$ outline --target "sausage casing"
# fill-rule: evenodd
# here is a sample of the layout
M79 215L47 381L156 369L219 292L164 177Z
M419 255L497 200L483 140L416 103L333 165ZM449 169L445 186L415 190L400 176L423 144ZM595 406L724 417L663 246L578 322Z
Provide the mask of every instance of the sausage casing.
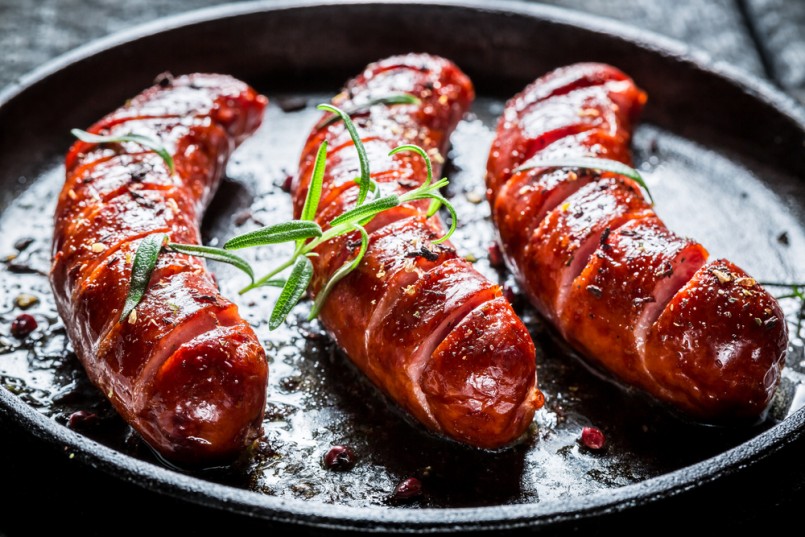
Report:
M708 252L695 241L675 235L660 220L633 180L621 175L569 168L520 168L534 156L544 159L574 157L600 157L631 164L629 145L632 129L647 97L626 75L611 66L589 63L561 68L540 78L506 104L488 160L488 196L507 262L532 302L571 345L592 361L628 384L637 386L703 422L758 418L767 407L779 381L787 346L787 327L778 302L739 267L724 259L707 261Z
M528 331L503 297L500 288L481 275L447 243L435 244L431 242L445 233L439 217L426 218L428 199L400 206L380 214L366 227L370 235L369 247L359 267L333 288L320 313L320 320L349 358L384 392L429 429L465 443L484 448L497 448L512 442L526 430L543 399L536 386L535 349ZM375 105L353 117L371 162L372 177L386 193L403 194L421 185L427 176L422 157L410 152L387 155L395 146L417 143L432 156L438 177L450 134L475 97L470 81L454 64L441 58L420 54L392 57L368 66L333 102L346 110L391 93L410 93L421 101L414 105ZM356 151L342 121L314 129L304 148L293 190L296 215L301 213L318 147L326 139L329 149L319 211L315 219L324 227L337 215L353 207L359 191L353 179L360 174ZM319 246L314 262L313 293L318 293L332 274L356 251L356 235L345 235Z
M103 135L140 134L162 143L174 157L174 174L158 154L136 143L103 144L75 143L66 156L66 180L56 208L51 281L58 308L76 352L92 382L109 398L115 408L159 454L176 463L207 465L228 460L258 435L263 417L268 373L265 353L251 327L239 315L235 305L221 296L202 259L165 251L159 257L142 301L127 319L120 319L129 286L134 255L142 239L156 233L166 233L172 242L199 244L199 223L206 206L218 186L227 159L236 146L259 127L267 101L242 82L223 75L192 74L151 87L91 127L90 132Z

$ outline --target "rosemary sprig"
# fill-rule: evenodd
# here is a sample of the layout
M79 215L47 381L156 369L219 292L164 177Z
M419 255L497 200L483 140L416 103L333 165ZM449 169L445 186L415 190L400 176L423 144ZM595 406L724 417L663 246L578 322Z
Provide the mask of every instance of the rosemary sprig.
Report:
M290 258L264 276L242 289L241 294L276 281L276 276L293 266L295 271L301 258L316 256L314 250L322 244L339 236L358 231L361 235L361 246L355 256L336 270L317 295L308 319L316 317L329 294L337 283L358 267L368 248L369 238L364 226L380 213L398 206L420 199L432 199L433 203L429 209L429 217L443 204L451 214L452 220L450 228L444 236L432 242L439 243L446 241L456 229L457 215L451 203L439 194L439 189L449 184L447 178L433 183L431 160L426 151L416 146L401 146L392 150L390 154L406 151L414 151L426 161L427 178L420 187L402 195L391 195L379 197L372 201L360 198L360 192L380 191L379 185L371 179L365 148L356 129L349 116L339 109L330 105L320 107L335 114L344 121L359 157L359 162L363 162L361 178L357 178L360 190L357 205L328 222L328 228L319 235L297 240L294 251ZM318 151L300 220L286 223L278 226L308 225L312 223L307 220L315 217L320 199L326 155L326 147L324 142ZM274 311L279 315L285 311L290 311L302 296L302 292L297 292L302 285L307 286L310 280L302 278L289 278L285 286L290 290L281 294ZM224 245L225 250L243 245L250 247L276 243L268 240L263 241L258 237L269 228L265 228L232 239Z
M784 288L789 290L787 293L775 296L776 300L791 299L795 299L799 301L799 310L796 318L796 322L788 321L795 326L794 333L799 336L803 321L805 318L805 283L765 281L767 282L758 282L760 286L776 288Z
M791 293L783 295L776 297L778 299L792 298L796 298L801 301L805 301L805 294L800 287L795 285L791 287Z
M361 242L357 252L332 274L324 284L314 300L308 319L316 318L334 286L359 266L369 246L369 234L364 227L380 213L417 200L431 200L427 215L432 217L442 205L451 213L451 224L444 236L433 241L438 244L445 241L456 231L457 215L453 205L439 193L439 189L449 184L447 178L433 182L433 167L427 152L418 146L405 145L392 149L390 155L405 151L414 152L425 160L427 176L421 186L402 195L382 195L381 186L371 179L367 152L348 113L332 105L320 105L321 109L328 111L344 122L358 154L362 175L356 179L359 190L356 206L332 219L324 230L314 219L320 203L327 156L327 143L323 142L318 150L300 219L269 226L237 236L227 241L222 248L168 243L165 247L169 250L231 264L246 273L251 283L241 290L241 294L253 289L266 286L283 288L269 318L270 330L277 329L308 290L313 274L313 265L309 259L316 256L316 248L328 241L343 235L359 233ZM141 242L135 257L130 288L126 303L129 313L139 302L147 287L148 279L134 274L147 274L149 278L160 250L167 239L163 233L160 238ZM295 243L290 257L263 277L255 279L252 267L243 259L231 253L231 250L285 243ZM375 199L367 201L368 192L375 192ZM278 277L288 269L292 269L287 278Z
M112 136L107 136L94 134L78 129L72 129L70 133L83 142L97 144L116 143L133 142L152 150L162 158L168 167L171 175L175 172L175 166L173 158L165 146L157 140L143 135L135 134L131 134Z
M513 171L518 172L536 168L576 168L611 172L628 177L638 183L646 192L652 205L654 205L654 199L641 174L636 170L618 161L608 159L593 157L555 157L541 158L537 155L527 161L522 165Z
M785 282L758 282L759 285L767 287L789 288L793 289L793 292L795 295L800 292L799 289L805 289L805 283Z

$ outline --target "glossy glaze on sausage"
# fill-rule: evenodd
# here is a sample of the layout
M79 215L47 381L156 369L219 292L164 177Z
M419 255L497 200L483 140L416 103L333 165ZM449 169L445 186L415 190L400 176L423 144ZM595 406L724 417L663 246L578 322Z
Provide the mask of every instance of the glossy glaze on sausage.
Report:
M76 352L92 382L107 396L119 413L159 454L173 462L196 465L216 464L232 458L258 435L263 417L268 373L265 353L251 327L239 315L235 305L221 296L202 259L163 250L141 303L127 319L119 320L129 286L134 255L141 239L156 233L166 233L173 242L199 244L199 226L204 209L217 188L231 151L260 125L267 100L243 83L224 75L194 74L173 79L165 78L89 128L90 132L103 135L143 134L162 143L173 156L176 172L172 174L160 156L136 143L106 144L74 143L66 157L66 180L56 208L51 281L58 308Z
M507 262L532 302L571 345L592 362L615 375L621 381L640 388L694 418L710 422L752 419L764 413L778 384L787 346L787 327L778 302L744 271L726 259L707 260L708 253L699 243L669 231L646 200L635 182L625 176L567 168L516 170L532 157L601 157L631 164L629 146L632 129L647 97L625 74L607 64L577 64L554 71L537 80L506 104L488 160L488 196Z
M433 240L443 235L445 229L438 217L426 218L428 200L399 207L381 214L366 227L370 234L369 248L360 266L335 286L320 312L320 320L346 355L387 395L430 430L476 447L495 448L507 445L523 434L544 399L536 387L535 349L529 333L503 296L500 288L481 275L447 243L433 244ZM475 97L470 80L452 63L441 58L420 54L392 57L370 65L332 101L346 110L391 93L409 93L420 99L419 105L377 105L353 116L371 163L372 176L386 193L405 193L421 185L426 177L424 159L413 153L387 154L401 144L418 144L432 155L438 177L450 134ZM299 173L293 185L295 214L301 214L317 150L325 139L329 144L327 167L317 220L324 228L331 219L354 206L358 190L353 178L359 176L358 156L342 121L313 130L303 150ZM313 259L314 269L313 293L320 291L325 281L354 253L360 241L349 234L321 245Z

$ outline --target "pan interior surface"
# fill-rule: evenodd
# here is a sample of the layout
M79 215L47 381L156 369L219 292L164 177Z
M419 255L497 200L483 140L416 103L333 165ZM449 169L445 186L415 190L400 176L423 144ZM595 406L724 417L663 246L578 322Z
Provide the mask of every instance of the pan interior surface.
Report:
M805 165L786 145L803 141L802 127L760 99L689 63L624 40L552 19L456 6L358 4L278 7L183 25L90 55L38 82L0 107L0 122L19 125L27 113L31 120L17 138L1 133L0 255L5 257L0 288L0 384L61 428L77 410L95 413L97 421L73 425L77 432L130 457L162 465L86 378L66 338L48 286L52 215L64 173L61 161L70 143L69 128L84 127L145 87L160 72L222 71L244 78L272 99L265 125L232 156L225 180L204 221L204 243L217 246L232 235L291 219L290 196L281 188L295 168L305 137L319 116L314 105L325 102L367 63L394 52L425 51L445 55L467 70L478 86L480 96L454 134L445 175L452 181L446 193L458 209L460 226L453 240L460 252L488 277L517 291L511 275L489 263L489 247L494 239L483 183L485 163L496 120L507 97L552 66L585 60L610 62L633 76L651 97L634 142L634 158L657 202L657 211L673 231L699 239L715 257L729 257L760 281L792 282L805 280L805 186L801 182ZM799 333L800 304L795 298L782 301L792 332L787 368L768 416L761 423L733 428L703 427L686 421L641 394L631 392L585 366L550 332L518 293L514 303L542 351L537 356L540 384L547 400L527 437L511 449L493 453L469 449L426 433L402 415L350 365L317 323L304 320L311 304L302 302L282 328L270 333L266 322L278 291L268 289L238 297L243 278L229 266L211 265L225 295L238 303L243 316L253 324L270 358L269 400L265 424L266 438L233 467L195 472L194 477L271 497L360 508L397 509L388 505L389 494L402 478L419 477L426 493L413 507L453 508L572 502L690 467L768 432L805 405L805 347ZM39 301L25 311L35 316L41 328L20 342L7 333L21 295L34 295ZM360 460L351 472L326 471L319 462L331 445L350 445ZM288 250L281 246L244 252L259 272L268 271ZM601 427L609 442L603 452L588 451L577 442L582 426ZM133 57L144 59L108 80L95 71L112 67ZM200 44L197 51L170 48L190 36ZM84 81L81 92L61 84L68 79ZM304 26L313 38L303 40L290 29ZM700 90L724 87L728 93L717 96ZM753 120L758 132L744 132L746 120ZM441 27L463 28L462 32L434 31ZM207 51L209 39L223 44ZM729 116L743 106L743 116Z

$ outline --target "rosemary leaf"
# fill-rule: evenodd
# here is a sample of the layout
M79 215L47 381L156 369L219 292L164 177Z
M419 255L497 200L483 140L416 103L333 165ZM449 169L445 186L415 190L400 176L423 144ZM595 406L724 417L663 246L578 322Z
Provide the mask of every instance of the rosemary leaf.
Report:
M293 308L300 300L307 289L313 274L313 267L309 259L304 256L300 256L297 260L287 280L273 309L269 322L269 329L273 330L279 327Z
M457 213L451 202L450 202L445 198L440 195L434 193L430 197L435 201L446 207L451 216L451 224L447 233L439 239L432 241L434 244L438 244L447 241L454 233L457 227L458 218ZM433 201L428 212L433 208Z
M395 148L389 152L389 156L390 156L403 151L412 151L417 153L425 160L427 171L427 176L426 180L421 187L428 187L432 181L433 175L433 171L431 159L425 150L418 146L410 144L405 145L402 145Z
M206 246L172 243L168 243L167 247L171 250L180 253L194 256L229 264L239 269L248 275L252 283L254 283L254 273L252 268L249 263L240 257L220 248Z
M436 199L432 199L431 203L426 214L426 217L429 218L436 214L441 206L442 205L440 200Z
M529 169L538 168L579 168L593 170L607 171L628 177L638 183L646 192L652 205L654 204L654 199L647 185L641 175L638 171L618 161L607 159L592 157L559 157L542 159L537 156L527 161L521 166L513 170L516 172L524 171Z
M448 185L449 184L449 180L447 178L443 178L428 187L431 190L438 190Z
M317 223L310 221L291 221L266 227L237 236L227 241L224 245L224 250L229 250L301 240L313 237L319 237L323 234L320 227Z
M167 237L165 233L158 233L145 237L139 244L134 257L128 293L124 305L119 321L126 320L143 298L162 247Z
M357 254L353 260L345 262L332 276L317 296L314 302L309 315L308 320L312 320L317 316L327 297L336 284L356 268L362 260L368 247L369 238L367 232L361 225L355 224L354 228L361 232L361 245Z
M175 166L173 158L165 146L157 140L143 135L134 134L130 134L115 136L106 136L94 134L78 129L72 129L70 133L83 142L97 144L133 142L152 150L162 158L168 167L171 175L175 172Z
M319 148L316 157L313 171L305 201L300 218L302 220L312 221L315 217L320 200L325 169L328 141L323 141Z
M329 222L331 227L346 223L359 222L365 221L366 218L373 217L379 213L391 208L398 206L400 203L400 198L395 195L390 195L356 207L343 213Z
M378 184L373 180L371 180L369 188L370 192L374 193L378 193L380 192ZM362 178L358 177L354 179L355 184L360 184L361 179Z
M332 112L342 119L358 154L360 169L359 192L356 207L363 204L371 187L371 181L368 158L365 148L354 124L348 114L342 110L332 105L326 104L320 104L317 108L321 110Z
M283 288L286 284L288 280L282 279L271 279L257 285L256 287L274 287Z

